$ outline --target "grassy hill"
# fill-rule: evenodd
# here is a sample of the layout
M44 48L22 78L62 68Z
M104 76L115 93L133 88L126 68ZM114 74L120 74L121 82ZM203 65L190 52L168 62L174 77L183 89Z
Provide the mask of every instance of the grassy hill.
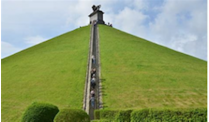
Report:
M150 42L107 26L99 25L100 43L100 54L103 91L103 96L104 108L117 109L130 109L153 108L190 108L207 107L207 62L169 49ZM27 49L9 57L2 59L1 70L2 75L1 84L1 105L2 109L1 113L2 121L20 121L22 115L27 106L35 101L42 102L47 102L56 105L60 108L82 108L83 96L85 81L89 41L90 37L90 26L80 28L57 37Z
M12 122L16 121L20 121L22 115L27 106L29 106L32 102L36 101L43 102L47 102L56 105L60 108L64 108L68 107L73 108L82 108L83 102L83 94L85 82L86 71L89 41L90 37L90 28L89 26L83 27L67 33L47 41L13 55L2 60L1 67L1 106L1 118L4 122L8 121Z
M110 27L102 25L99 26L100 46L101 70L103 82L102 81L103 89L103 100L105 108L114 109L131 109L154 108L190 108L207 107L207 62L190 56L186 55L156 44L152 43L148 41L120 31Z

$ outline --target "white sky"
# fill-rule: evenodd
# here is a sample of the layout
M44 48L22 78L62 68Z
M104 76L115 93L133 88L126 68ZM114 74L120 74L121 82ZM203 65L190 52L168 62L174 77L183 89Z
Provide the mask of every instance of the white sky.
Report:
M41 42L77 28L88 24L89 20L88 15L92 12L91 7L94 4L101 4L101 10L104 11L104 21L112 23L114 27L121 30L146 39L153 42L199 58L207 61L207 0L122 0L124 1L118 0L2 0L1 7L1 57L3 58Z

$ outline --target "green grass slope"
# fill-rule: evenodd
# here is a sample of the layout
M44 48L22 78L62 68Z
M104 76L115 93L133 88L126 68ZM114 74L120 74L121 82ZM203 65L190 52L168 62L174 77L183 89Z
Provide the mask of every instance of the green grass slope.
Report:
M117 30L107 26L101 25L99 26L100 46L100 50L101 70L103 82L102 81L103 89L103 96L104 108L115 109L131 109L154 108L158 109L165 108L190 108L207 107L207 62L181 53L175 51L134 36Z
M1 68L2 66L1 73L1 108L1 117L4 122L8 121L12 122L16 121L20 121L21 117L25 110L32 102L36 101L43 102L47 102L55 105L60 108L64 108L68 107L73 108L77 108L81 109L83 102L83 92L85 83L86 69L87 64L88 50L90 35L90 28L89 26L83 27L67 33L47 41L27 49L9 57L2 59Z

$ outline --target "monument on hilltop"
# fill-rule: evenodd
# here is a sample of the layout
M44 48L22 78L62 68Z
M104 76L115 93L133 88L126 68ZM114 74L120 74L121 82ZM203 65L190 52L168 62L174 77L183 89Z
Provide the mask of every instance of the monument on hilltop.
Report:
M92 6L93 12L89 15L90 19L90 24L96 21L97 21L98 24L105 24L105 22L103 20L103 16L104 12L100 10L99 10L101 6L101 5L96 6L94 5Z

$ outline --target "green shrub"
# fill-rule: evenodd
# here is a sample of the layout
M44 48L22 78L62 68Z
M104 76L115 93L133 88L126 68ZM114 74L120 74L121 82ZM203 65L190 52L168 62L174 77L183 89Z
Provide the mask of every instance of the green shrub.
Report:
M116 116L115 118L116 122L130 122L131 121L130 117L132 110L123 110L119 111L119 112Z
M119 111L120 110L100 110L100 119L114 120Z
M200 108L196 109L151 109L133 110L135 111L129 110L96 110L94 114L95 114L95 119L100 122L142 122L160 122L158 121L167 122L185 122L183 121L190 122L206 122L207 120L207 108Z
M197 109L186 109L166 110L149 109L139 110L133 111L131 114L131 122L145 122L149 121L156 122L160 121L173 122L179 121L181 122L186 121L191 122L189 121L200 122L206 122L207 120L207 108L201 108Z
M41 103L35 102L33 103L28 107L23 116L22 121L23 122L53 122L53 120L55 116L59 111L58 107L55 106L51 104L45 103Z
M90 122L90 119L88 115L85 111L78 109L62 109L64 110L60 110L58 114L56 116L54 120L54 122Z
M149 114L149 110L148 109L144 109L142 110L137 110L132 112L131 115L131 122L137 122L146 120L146 119Z
M105 119L102 119L98 120L93 120L90 122L113 122L110 120Z
M91 122L100 122L100 120L96 119L95 120L91 120Z
M100 110L94 110L94 119L100 119Z
M203 108L199 109L195 109L187 110L187 114L185 116L189 119L187 120L191 120L197 122L206 122L207 120L207 108ZM184 118L183 121L185 118L184 116Z

